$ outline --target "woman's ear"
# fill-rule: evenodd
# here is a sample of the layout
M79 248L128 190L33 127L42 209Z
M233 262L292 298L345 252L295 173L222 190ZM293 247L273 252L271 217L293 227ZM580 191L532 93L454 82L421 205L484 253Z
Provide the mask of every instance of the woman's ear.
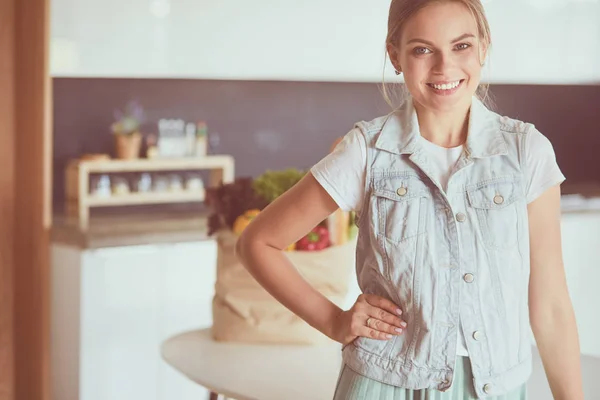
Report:
M479 48L479 57L481 66L483 66L485 63L488 51L488 47L489 47L488 43L485 41L480 41Z
M390 44L387 44L386 48L391 62L395 69L397 75L399 75L402 71L402 69L399 60L399 54L398 49L394 46Z

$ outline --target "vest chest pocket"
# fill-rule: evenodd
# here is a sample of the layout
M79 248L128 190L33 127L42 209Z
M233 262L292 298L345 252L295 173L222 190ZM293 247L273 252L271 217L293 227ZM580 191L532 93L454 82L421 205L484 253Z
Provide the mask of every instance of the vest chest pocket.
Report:
M373 194L377 212L377 233L392 242L397 243L403 242L426 232L425 216L428 187L415 176L400 176L398 177L386 177L378 179L374 183Z
M494 248L505 249L513 248L518 244L519 236L519 227L521 223L519 216L519 201L524 198L519 180L515 178L503 178L480 184L474 185L467 188L467 196L470 205L476 212L482 239L486 245Z

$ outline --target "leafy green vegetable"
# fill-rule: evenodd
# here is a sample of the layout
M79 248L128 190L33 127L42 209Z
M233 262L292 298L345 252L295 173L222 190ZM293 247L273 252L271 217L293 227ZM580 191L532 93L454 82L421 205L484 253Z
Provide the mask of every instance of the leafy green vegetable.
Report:
M288 169L277 171L268 170L254 180L253 187L257 194L268 202L270 203L288 190L298 182L307 172L292 168L288 168Z

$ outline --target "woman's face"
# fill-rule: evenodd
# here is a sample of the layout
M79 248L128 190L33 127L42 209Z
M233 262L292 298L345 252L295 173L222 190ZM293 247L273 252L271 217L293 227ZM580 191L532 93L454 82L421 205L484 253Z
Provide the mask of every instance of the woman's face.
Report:
M437 2L424 7L406 22L401 33L401 40L397 48L389 48L391 59L397 69L403 72L406 85L415 101L424 107L436 111L451 111L455 108L468 105L480 82L481 71L487 45L480 41L476 22L470 11L459 2Z

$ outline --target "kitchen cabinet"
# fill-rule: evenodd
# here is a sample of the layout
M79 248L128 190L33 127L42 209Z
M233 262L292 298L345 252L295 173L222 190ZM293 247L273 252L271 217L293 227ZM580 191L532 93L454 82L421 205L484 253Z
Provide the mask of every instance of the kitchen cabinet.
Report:
M577 321L581 350L582 354L600 357L600 323L598 307L600 303L600 211L592 212L563 213L562 224L563 257L567 282Z
M195 400L206 398L207 391L188 380L165 363L160 356L160 344L169 337L181 332L212 325L211 303L216 275L216 245L213 240L185 243L159 244L93 249L84 249L58 244L52 246L52 343L53 398L64 400Z

